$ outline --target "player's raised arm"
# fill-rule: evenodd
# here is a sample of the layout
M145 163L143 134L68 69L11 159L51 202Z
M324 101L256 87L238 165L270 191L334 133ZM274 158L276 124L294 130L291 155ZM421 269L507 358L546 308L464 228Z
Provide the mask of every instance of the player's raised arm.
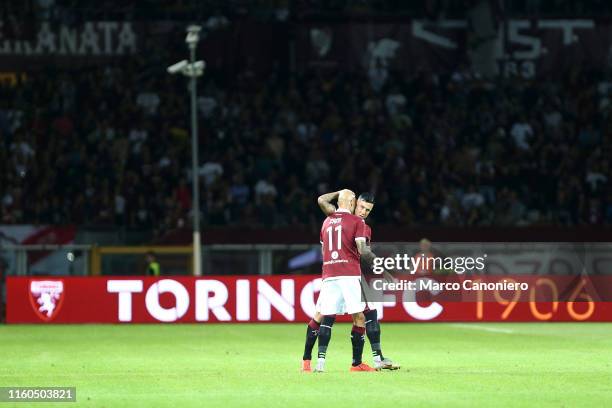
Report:
M340 190L335 192L327 193L322 195L318 197L317 201L320 208L325 215L329 215L335 212L336 208L331 202L339 197Z

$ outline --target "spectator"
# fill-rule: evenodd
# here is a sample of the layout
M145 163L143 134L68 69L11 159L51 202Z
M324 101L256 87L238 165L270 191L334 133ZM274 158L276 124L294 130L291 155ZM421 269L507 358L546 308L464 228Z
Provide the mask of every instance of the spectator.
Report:
M199 170L199 175L203 177L203 179L205 186L209 186L213 184L219 177L223 175L223 167L217 160L213 159L204 163L204 164Z
M270 197L275 198L278 194L277 189L273 183L272 176L270 176L266 179L260 179L256 184L254 189L255 193L256 202L260 203L264 201L264 197Z
M481 207L484 203L484 198L481 193L476 190L475 186L471 185L467 193L463 195L461 202L464 209L469 211L470 209Z
M160 264L158 263L154 252L148 252L146 256L147 268L147 276L151 276L155 277L160 276L161 271Z
M515 122L511 129L510 133L513 139L514 143L519 149L524 150L529 150L530 146L528 141L533 135L533 130L531 125L527 121L524 116L519 119L519 121Z

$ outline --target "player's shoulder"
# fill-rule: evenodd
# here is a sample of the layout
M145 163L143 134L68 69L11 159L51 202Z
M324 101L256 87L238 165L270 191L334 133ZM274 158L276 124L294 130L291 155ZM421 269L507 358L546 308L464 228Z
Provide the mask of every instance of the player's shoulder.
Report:
M352 214L345 213L343 214L345 218L346 219L352 221L350 222L359 223L363 223L365 224L364 220L360 217L356 215Z

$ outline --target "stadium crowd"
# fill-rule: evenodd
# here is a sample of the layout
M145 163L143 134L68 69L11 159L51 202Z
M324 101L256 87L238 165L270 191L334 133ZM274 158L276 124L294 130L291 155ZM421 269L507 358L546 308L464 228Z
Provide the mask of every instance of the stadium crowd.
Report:
M288 226L320 223L316 200L318 194L345 187L376 193L375 222L380 224L470 226L612 224L612 185L610 181L611 114L612 80L605 74L575 70L554 81L533 81L515 78L484 82L462 67L449 75L422 73L407 77L375 70L362 74L306 72L290 77L274 70L261 78L246 66L237 77L228 78L221 72L209 71L201 83L199 96L201 203L205 225ZM32 75L16 85L2 84L0 122L0 223L72 223L92 225L113 225L162 231L189 224L191 205L191 159L188 98L183 78L170 77L160 70L147 70L144 61L136 59L118 69L110 66L72 71L48 70L42 75Z

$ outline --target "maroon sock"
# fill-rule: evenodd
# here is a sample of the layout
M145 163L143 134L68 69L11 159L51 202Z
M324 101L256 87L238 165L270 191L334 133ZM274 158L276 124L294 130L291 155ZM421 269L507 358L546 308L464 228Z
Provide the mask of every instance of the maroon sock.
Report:
M319 330L320 326L320 323L315 321L314 319L311 319L309 323L308 324L309 327L314 330Z

